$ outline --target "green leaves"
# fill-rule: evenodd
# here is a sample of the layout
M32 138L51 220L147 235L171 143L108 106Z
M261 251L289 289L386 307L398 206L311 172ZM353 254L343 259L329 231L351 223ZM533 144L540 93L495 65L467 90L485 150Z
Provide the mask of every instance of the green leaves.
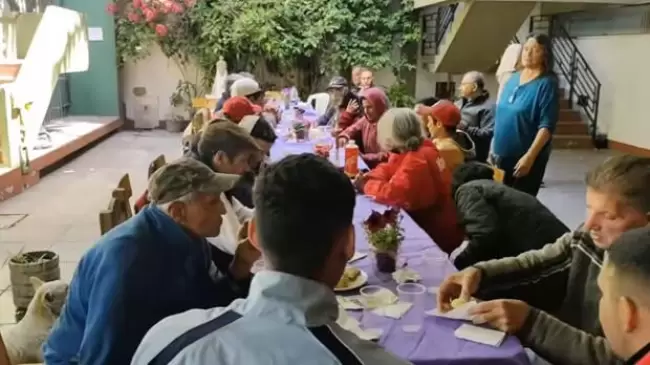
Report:
M197 4L178 16L166 37L159 39L149 27L131 23L126 24L123 19L117 18L117 41L120 61L145 57L151 41L159 42L165 54L182 59L193 59L211 78L219 56L223 56L232 70L253 69L255 61L264 61L278 66L278 71L284 73L291 70L300 70L317 74L300 78L311 82L303 88L312 88L322 73L337 73L358 64L377 69L391 67L398 70L408 66L408 62L399 57L399 51L405 44L419 40L419 24L413 14L413 0L199 0Z

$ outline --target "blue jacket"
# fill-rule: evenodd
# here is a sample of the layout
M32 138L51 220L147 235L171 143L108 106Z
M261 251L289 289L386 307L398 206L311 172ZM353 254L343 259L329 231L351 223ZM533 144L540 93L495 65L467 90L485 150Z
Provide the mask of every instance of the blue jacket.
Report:
M246 295L244 287L238 287L228 276L222 275L211 259L213 247L204 239L194 238L157 207L148 206L135 216L106 234L83 256L72 279L66 305L43 347L45 363L52 365L77 363L87 365L105 365L128 364L146 332L162 318L194 308L207 308L227 305L237 297ZM228 262L221 257L222 266Z

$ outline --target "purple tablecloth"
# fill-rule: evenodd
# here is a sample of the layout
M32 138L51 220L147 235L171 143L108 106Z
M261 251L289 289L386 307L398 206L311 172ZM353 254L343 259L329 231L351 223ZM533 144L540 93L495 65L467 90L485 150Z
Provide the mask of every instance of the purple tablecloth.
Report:
M413 333L404 332L399 321L364 312L349 312L352 316L359 319L363 328L380 328L384 331L379 341L385 348L397 355L419 365L529 365L529 360L517 338L509 337L498 348L458 339L454 336L454 332L462 323L458 321L428 316L423 316L421 331ZM452 264L426 234L408 215L404 214L402 222L405 238L398 260L399 264L407 263L408 267L420 273L422 277L422 284L428 288L437 287L444 278L455 270ZM364 196L358 196L354 216L356 239L356 248L358 252L369 253L369 247L361 224L369 215L373 209L383 212L384 206L376 203ZM376 272L371 255L352 264L366 272L370 278L368 284L380 285L395 290L396 285L391 276ZM278 139L271 152L272 161L280 159L285 155L313 151L312 143L290 143ZM436 304L434 295L427 291L424 305L426 310L434 308ZM432 265L430 257L441 257ZM333 162L343 161L332 157ZM426 255L426 262L422 259Z

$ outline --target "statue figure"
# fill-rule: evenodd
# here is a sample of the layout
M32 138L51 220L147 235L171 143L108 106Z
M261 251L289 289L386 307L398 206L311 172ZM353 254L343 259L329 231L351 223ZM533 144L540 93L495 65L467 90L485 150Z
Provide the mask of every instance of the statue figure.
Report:
M216 65L216 72L211 94L214 97L218 98L222 95L225 90L226 86L226 79L228 75L227 64L222 56L220 56L218 61Z

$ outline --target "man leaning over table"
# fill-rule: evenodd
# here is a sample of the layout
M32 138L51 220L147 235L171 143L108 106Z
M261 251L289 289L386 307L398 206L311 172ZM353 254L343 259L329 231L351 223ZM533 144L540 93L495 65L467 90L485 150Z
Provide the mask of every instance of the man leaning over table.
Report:
M547 280L556 279L558 275L565 275L565 286L547 294L546 307L559 308L549 314L521 301L504 299L486 301L478 304L471 313L477 322L487 322L498 329L517 336L524 346L555 365L622 364L602 336L603 332L598 321L598 304L601 294L597 286L597 278L602 266L604 253L621 234L629 230L648 225L650 216L650 190L646 188L650 178L650 158L623 155L610 158L590 171L586 178L587 219L583 226L538 250L529 251L514 257L481 262L449 277L439 286L438 307L444 311L450 309L450 300L458 296L466 300L473 295L482 298L491 297L490 291L506 292L517 287L542 285Z
M312 154L288 156L264 170L255 185L255 219L251 222L249 236L254 245L260 247L267 269L257 273L253 279L248 298L233 302L229 307L204 310L194 310L162 320L146 335L133 360L132 365L233 364L310 364L314 365L353 364L410 364L397 358L373 343L362 340L336 324L339 308L333 289L339 280L354 249L353 211L355 204L355 192L348 178L327 160Z
M228 305L235 297L245 296L247 282L252 264L260 255L249 243L241 243L229 265L217 268L210 259L210 245L205 238L218 235L224 210L220 194L231 188L238 178L237 175L218 174L196 160L185 158L164 166L151 176L148 188L151 204L135 216L105 234L82 258L72 279L66 305L44 346L44 362L49 365L78 364L107 365L128 364L145 333L162 318L194 308L207 308L217 305Z

